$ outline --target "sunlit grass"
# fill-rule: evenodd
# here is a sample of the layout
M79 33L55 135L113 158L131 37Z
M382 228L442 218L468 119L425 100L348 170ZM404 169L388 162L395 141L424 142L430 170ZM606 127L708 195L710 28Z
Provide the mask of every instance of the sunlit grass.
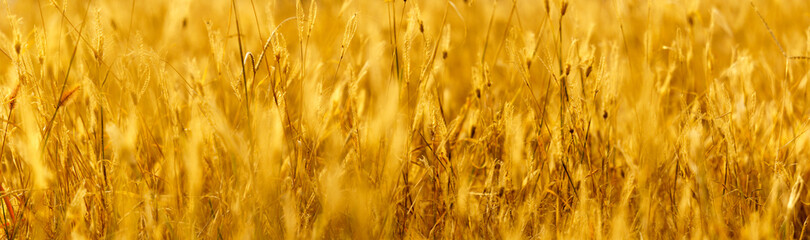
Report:
M710 239L808 239L810 194L806 181L810 180L810 97L808 91L810 44L810 2L804 1L487 0L330 1L186 0L84 0L80 1L4 0L0 9L0 98L2 141L0 145L0 200L3 237L29 239L98 238L409 239Z

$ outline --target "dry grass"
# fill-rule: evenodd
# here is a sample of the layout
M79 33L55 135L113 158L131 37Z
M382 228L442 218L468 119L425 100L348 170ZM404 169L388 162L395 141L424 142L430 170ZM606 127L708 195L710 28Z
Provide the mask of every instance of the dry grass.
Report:
M109 0L3 0L0 22L1 123L0 176L2 234L7 238L132 238L381 239L393 238L500 239L645 239L808 238L810 209L810 97L808 93L810 42L810 2L799 0L769 1L521 0L295 1L213 0L209 1Z

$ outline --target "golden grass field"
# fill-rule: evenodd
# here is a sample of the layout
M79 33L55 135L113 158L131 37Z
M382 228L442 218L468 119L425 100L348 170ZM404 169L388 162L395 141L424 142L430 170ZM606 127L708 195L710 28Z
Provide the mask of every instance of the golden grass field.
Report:
M0 163L2 236L11 239L197 239L808 239L810 207L810 94L810 0L395 0L199 0L3 0L0 9L0 117Z

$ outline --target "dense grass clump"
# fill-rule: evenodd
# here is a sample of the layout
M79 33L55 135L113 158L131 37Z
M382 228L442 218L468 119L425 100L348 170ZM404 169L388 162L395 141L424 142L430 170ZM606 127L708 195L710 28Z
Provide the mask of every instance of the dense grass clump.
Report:
M0 117L0 218L5 238L63 239L67 238L340 239L685 239L808 239L810 208L810 93L810 1L634 0L346 0L213 0L201 1L179 0L3 0L0 9Z

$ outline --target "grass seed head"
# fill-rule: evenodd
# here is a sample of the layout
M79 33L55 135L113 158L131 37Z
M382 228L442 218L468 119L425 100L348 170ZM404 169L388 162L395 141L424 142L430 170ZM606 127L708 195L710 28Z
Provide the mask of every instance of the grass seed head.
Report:
M312 31L314 28L316 18L317 14L318 4L314 1L316 0L311 0L310 2L310 6L308 15L309 19L307 20L309 24L307 30L307 40L311 35Z
M21 87L21 83L19 81L5 99L9 106L9 109L13 109L15 106L17 98L19 92Z
M80 84L76 84L64 92L60 98L58 105L62 105L63 106L67 104L72 99L73 99L76 94L80 89L81 85Z
M571 66L570 64L566 64L564 70L564 75L566 75L566 76L570 74Z
M354 36L357 29L357 13L354 13L348 22L345 28L344 36L341 45L341 56L343 56L348 48Z
M101 23L101 9L97 9L96 20L95 24L96 30L96 43L94 51L95 57L99 62L102 61L104 52L104 40L103 27Z
M593 69L592 66L593 68L592 64L589 64L586 69L585 74L586 77L589 77Z

